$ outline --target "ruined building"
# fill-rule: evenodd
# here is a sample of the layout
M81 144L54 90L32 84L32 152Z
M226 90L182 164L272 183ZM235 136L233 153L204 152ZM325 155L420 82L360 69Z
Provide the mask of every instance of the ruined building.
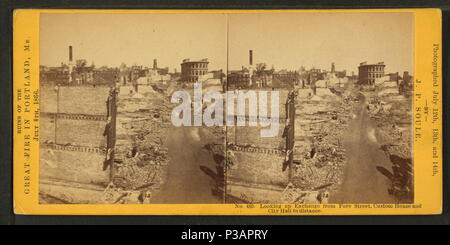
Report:
M259 63L254 66L253 61L253 51L249 49L249 62L248 66L243 66L241 70L237 70L229 71L227 76L228 89L256 88L279 88L292 89L296 83L298 83L300 79L300 74L296 71L291 71L283 70L276 72L274 68L267 69L265 63Z
M367 64L367 62L362 62L358 68L359 72L358 76L359 76L358 84L368 85L372 85L374 84L376 79L384 76L384 72L385 66L384 62L380 62L376 64Z
M69 54L67 63L62 62L60 67L54 67L40 66L39 80L41 84L45 84L53 86L58 85L64 86L68 85L72 86L95 85L106 85L111 86L119 79L119 69L113 68L103 67L96 69L94 65L87 65L87 61L84 59L78 59L74 61L73 56L73 50L72 46L69 46Z
M116 90L103 86L96 87L84 86L59 86L55 87L40 85L41 105L40 122L41 126L39 152L39 189L40 203L80 203L99 202L96 198L100 198L103 191L110 181L112 174L112 165L114 161L114 154L116 125Z
M297 71L293 71L281 70L281 71L273 73L273 77L272 86L274 88L282 88L293 89L294 85L296 85L300 80L300 76L298 72Z
M199 77L200 77L207 74L208 72L208 65L209 63L207 59L196 60L184 59L182 63L181 64L181 81L184 82L189 82L194 83L199 81Z
M250 85L251 78L249 70L244 67L243 66L242 70L228 71L227 82L228 88L229 90L233 89L237 89L248 88Z

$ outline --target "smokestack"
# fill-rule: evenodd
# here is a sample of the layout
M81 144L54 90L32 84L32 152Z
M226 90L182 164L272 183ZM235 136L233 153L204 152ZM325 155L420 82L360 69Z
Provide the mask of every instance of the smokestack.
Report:
M72 46L69 46L69 60L71 63L73 59L72 58Z
M154 59L153 62L153 69L155 69L156 71L157 67L157 59Z
M249 50L249 65L252 66L253 64L253 55L251 54L253 54L252 50Z

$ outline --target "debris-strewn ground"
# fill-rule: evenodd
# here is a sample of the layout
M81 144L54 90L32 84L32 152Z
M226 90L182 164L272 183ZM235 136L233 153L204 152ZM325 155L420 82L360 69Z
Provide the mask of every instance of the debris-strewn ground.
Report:
M320 204L318 203L326 204L328 203L329 193L328 191L324 190L306 190L306 191L301 188L296 187L291 183L283 190L282 194L282 198L281 202L283 203L287 203L310 204Z
M293 189L298 188L300 195L305 191L313 191L330 192L331 194L339 188L344 178L344 171L346 160L345 150L342 144L343 135L347 128L349 122L352 118L355 105L358 100L354 93L347 92L345 93L327 94L323 96L314 95L306 98L297 99L297 105L296 120L302 124L296 124L295 132L296 136L294 163L295 172L293 178Z
M323 89L316 94L296 99L295 139L293 179L283 192L281 201L287 203L326 203L329 197L339 190L343 182L347 159L343 141L350 121L356 117L355 113L361 109L360 101L363 97L357 87L335 92ZM118 109L116 155L113 180L104 192L104 203L152 203L152 198L160 189L164 183L168 162L167 136L171 127L170 116L174 104L169 102L171 91L175 90L174 86L150 88L140 93L126 93L119 97ZM392 169L376 169L392 181L392 186L389 190L392 195L403 202L412 200L412 157L411 100L397 95L386 95L380 96L374 91L365 91L368 113L377 126L375 134L381 148L392 162ZM199 139L211 139L202 143L213 156L225 156L226 127L203 127L198 133ZM211 169L210 174L215 178L220 178L218 169ZM235 154L235 161L239 161L239 154ZM221 161L215 161L220 165Z
M371 118L377 122L377 138L382 144L388 147L384 150L390 154L395 154L405 158L411 158L412 140L412 104L409 98L398 97L394 99L373 96L369 105Z
M166 143L168 132L171 125L170 116L173 104L170 103L169 98L166 94L164 86L157 89L150 87L143 92L137 93L136 92L122 93L119 97L118 107L117 128L116 132L117 136L115 161L112 182L105 191L104 196L105 203L150 203L152 195L160 188L163 183L166 168L169 161L168 156L168 149Z
M392 162L392 169L379 168L378 170L393 182L389 192L400 202L404 203L413 201L413 177L412 146L413 148L412 139L412 102L410 98L398 94L382 95L376 92L371 93L368 109L371 117L377 123L376 137L382 149Z
M154 85L138 88L140 92L130 91L122 91L119 95L117 125L116 160L114 166L114 174L112 183L106 189L104 195L104 201L108 203L152 203L152 200L165 184L169 164L168 143L169 132L173 127L170 117L173 107L177 105L169 102L173 91L178 90L193 91L192 86L179 84L175 82L169 82L165 85ZM209 144L223 145L225 141L225 127L203 127L198 133L199 140L210 139L202 143Z

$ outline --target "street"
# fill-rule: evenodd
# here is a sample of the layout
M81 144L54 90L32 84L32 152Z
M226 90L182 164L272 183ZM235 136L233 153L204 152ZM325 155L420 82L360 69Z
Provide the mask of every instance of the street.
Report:
M204 149L202 145L206 144L209 136L201 131L198 127L172 127L168 140L170 162L169 162L166 181L156 196L152 200L153 203L165 203L174 204L181 203L185 204L194 203L218 203L221 201L213 195L211 190L214 185L214 181L199 168L202 165L214 170L216 169L212 154Z
M388 157L384 154L376 140L375 131L375 127L368 114L366 108L367 104L364 95L360 93L359 98L360 102L356 116L349 124L348 131L345 135L343 142L347 157L348 157L345 172L345 177L340 190L335 195L330 197L330 203L394 203L394 198L388 194L388 190L389 180L378 171L375 167L380 166L390 170L392 165Z

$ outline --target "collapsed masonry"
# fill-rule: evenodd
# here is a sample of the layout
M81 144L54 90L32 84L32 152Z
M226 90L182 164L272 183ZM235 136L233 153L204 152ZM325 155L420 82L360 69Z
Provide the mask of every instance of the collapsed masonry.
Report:
M396 198L399 202L406 203L412 203L414 200L413 175L412 140L412 117L413 119L412 97L407 94L400 94L399 83L387 81L377 81L374 91L369 94L369 103L367 108L370 116L376 123L376 136L381 146L381 150L383 150L392 163L392 167L387 169L378 165L377 170L389 179L391 182L388 192Z
M39 158L39 194L41 203L97 203L101 197L102 192L109 182L112 174L111 166L114 160L116 111L116 91L110 87L72 86L60 86L54 87L40 86L40 95L41 127Z
M225 173L226 185L226 189L225 202L261 203L275 203L281 199L281 193L289 181L288 171L282 171L282 167L285 159L285 149L286 145L285 141L282 137L285 125L287 121L286 116L285 104L289 91L285 90L279 92L279 131L277 137L260 137L261 126L231 126L227 127L227 154L232 156L231 164ZM248 112L249 103L246 103L246 112ZM270 91L267 100L270 101ZM246 118L246 125L248 125L248 118ZM269 116L271 111L268 111Z
M278 137L261 138L259 134L261 127L227 127L227 155L231 155L230 159L231 164L225 173L226 185L226 202L261 203L326 203L329 197L329 190L336 189L342 180L344 155L339 144L340 134L327 137L323 134L342 132L348 119L336 117L340 110L350 110L340 105L342 100L325 88L316 92L323 97L316 96L313 91L308 89L304 91L294 90L280 90L280 111L279 120L280 124Z
M344 94L341 92L332 93L330 89L324 88L317 88L316 91L309 89L299 89L297 95L295 107L295 113L296 117L295 126L295 136L292 184L301 190L317 191L320 190L328 193L332 193L338 189L343 179L346 157L344 148L342 144L343 133L347 127L355 104L355 98L352 98L351 93Z
M358 105L359 99L353 89L346 87L323 88L319 87L311 88L294 88L293 97L285 96L281 101L285 102L285 112L279 116L287 118L281 127L284 131L283 138L273 139L279 142L278 149L281 153L280 158L276 160L262 157L256 161L263 166L264 171L268 171L270 164L264 164L265 160L274 164L277 173L283 173L284 181L271 186L277 186L277 195L271 195L277 200L270 200L285 203L327 203L329 197L338 191L344 178L346 155L342 140L347 129L349 123L355 115L353 114ZM253 199L253 201L269 201ZM267 181L272 178L263 178ZM287 90L286 95L291 94ZM251 177L246 179L252 181Z
M161 186L164 182L166 168L169 162L168 153L168 147L166 143L171 125L170 117L170 113L172 106L167 95L167 90L171 87L167 84L159 84L154 86L150 85L140 85L137 92L133 86L121 86L118 91L117 114L116 141L114 169L111 184L105 189L102 201L106 203L119 204L139 204L152 202L156 192L159 192Z

